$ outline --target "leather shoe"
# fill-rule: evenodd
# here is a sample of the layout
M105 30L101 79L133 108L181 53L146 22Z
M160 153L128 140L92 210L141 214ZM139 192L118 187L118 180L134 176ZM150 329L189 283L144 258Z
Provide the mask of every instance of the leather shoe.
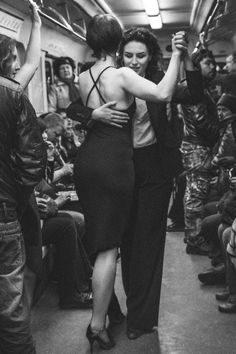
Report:
M220 292L217 292L215 296L216 298L216 300L221 301L227 301L230 295L228 288L226 288Z
M144 330L137 329L131 328L127 328L127 336L130 340L134 340L142 336L143 335L148 334L153 332L153 328Z
M173 223L167 226L167 232L183 232L185 228L185 224L183 223L173 222Z
M208 255L210 251L211 253L211 249L210 247L202 237L198 237L200 238L196 238L196 240L187 240L186 252L187 254L204 255Z
M221 266L222 267L216 267L208 270L204 272L198 274L198 278L202 283L206 285L225 284L225 268Z
M236 313L236 299L235 299L232 301L229 296L228 302L221 304L218 306L218 310L223 313Z

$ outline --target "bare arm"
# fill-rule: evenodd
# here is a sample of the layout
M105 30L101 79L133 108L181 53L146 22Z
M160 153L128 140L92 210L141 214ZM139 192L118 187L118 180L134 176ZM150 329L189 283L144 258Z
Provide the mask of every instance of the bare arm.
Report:
M40 17L38 13L38 8L36 3L32 0L28 0L32 11L32 24L29 41L26 52L25 62L15 76L15 80L19 82L24 89L28 84L35 72L39 64L40 56L40 50L41 36L40 31L41 25L41 21Z
M166 73L161 82L157 85L139 76L134 72L128 68L124 68L120 69L123 73L123 88L128 92L133 95L145 100L156 102L161 101L170 101L175 89L178 78L179 71L181 60L182 51L186 50L185 33L183 32L179 32L173 37L172 41L173 53Z
M126 123L129 119L129 116L125 113L111 108L116 105L116 101L111 101L95 109L94 110L83 105L81 99L78 99L70 104L70 105L67 109L67 114L72 120L79 121L84 129L88 129L93 125L95 121L98 121L116 126L122 128L122 123Z
M129 119L129 117L126 113L112 109L112 107L116 105L116 101L111 101L93 110L91 114L91 119L94 121L99 121L105 123L122 128L123 127L122 123L126 123Z

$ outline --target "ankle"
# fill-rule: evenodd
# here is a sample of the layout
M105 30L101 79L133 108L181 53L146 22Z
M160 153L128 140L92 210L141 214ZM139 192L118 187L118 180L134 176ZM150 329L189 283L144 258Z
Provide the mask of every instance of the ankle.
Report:
M95 334L98 334L103 331L107 329L106 328L105 325L101 326L93 326L90 322L90 327L91 331Z
M93 332L96 333L94 332L98 333L104 330L105 328L106 330L106 322L105 320L101 321L97 321L96 319L92 318L90 323L90 327Z

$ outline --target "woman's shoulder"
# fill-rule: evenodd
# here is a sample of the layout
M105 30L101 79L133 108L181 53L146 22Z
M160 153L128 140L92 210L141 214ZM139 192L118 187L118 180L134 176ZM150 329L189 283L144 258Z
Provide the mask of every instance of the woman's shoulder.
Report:
M116 70L117 72L117 78L119 78L121 79L123 84L126 85L126 84L134 81L139 75L131 69L127 67L121 67Z
M135 72L131 69L127 67L121 67L117 69L117 73L119 73L125 75L129 75L134 73Z

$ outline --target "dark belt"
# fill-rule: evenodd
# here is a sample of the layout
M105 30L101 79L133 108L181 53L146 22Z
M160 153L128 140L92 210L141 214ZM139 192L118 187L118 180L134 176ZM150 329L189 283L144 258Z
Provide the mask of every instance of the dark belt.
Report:
M15 209L7 207L5 203L1 203L3 204L0 204L0 222L2 222L6 223L11 222L17 220L18 217L17 212Z

